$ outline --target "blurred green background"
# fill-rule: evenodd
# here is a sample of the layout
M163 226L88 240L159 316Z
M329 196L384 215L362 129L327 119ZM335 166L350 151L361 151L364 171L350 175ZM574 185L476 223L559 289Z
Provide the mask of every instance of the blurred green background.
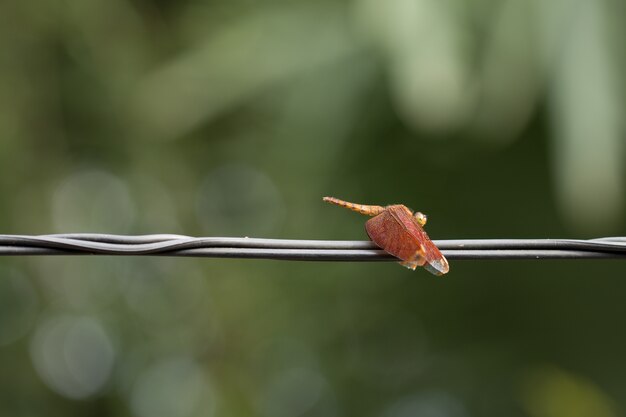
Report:
M430 215L428 230L432 238L581 238L624 235L624 186L625 7L620 1L366 0L188 0L178 1L148 0L0 1L0 232L22 234L93 232L128 234L173 233L200 236L241 236L317 239L365 239L364 217L324 204L320 197L330 195L365 204L403 203ZM422 270L411 272L393 263L308 263L242 260L58 257L0 258L0 415L181 417L200 416L452 416L611 417L626 412L626 302L626 264L619 261L452 261L450 274L439 279Z

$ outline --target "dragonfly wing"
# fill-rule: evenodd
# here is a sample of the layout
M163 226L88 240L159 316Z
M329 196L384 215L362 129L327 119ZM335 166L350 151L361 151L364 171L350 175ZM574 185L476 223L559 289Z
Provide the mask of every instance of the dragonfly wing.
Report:
M371 240L388 253L404 261L402 264L409 268L414 269L418 266L422 266L426 262L424 258L424 249L420 243L409 233L404 225L387 210L372 218L366 222L366 230Z
M407 234L411 235L419 244L422 249L421 255L425 261L425 268L430 272L436 275L441 275L449 272L449 266L447 261L441 252L431 240L425 231L415 218L407 207L402 205L389 206L386 211L400 224L405 228Z

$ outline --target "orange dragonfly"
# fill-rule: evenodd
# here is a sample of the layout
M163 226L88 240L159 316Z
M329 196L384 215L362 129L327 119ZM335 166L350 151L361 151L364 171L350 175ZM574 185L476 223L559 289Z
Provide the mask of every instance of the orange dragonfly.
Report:
M423 228L427 220L427 216L420 212L414 212L406 206L400 204L384 206L355 204L332 197L324 197L322 200L373 217L367 221L365 226L367 234L373 242L386 252L402 260L400 264L410 269L415 270L417 266L423 266L430 272L436 275L446 274L449 270L449 265L445 257L430 239Z

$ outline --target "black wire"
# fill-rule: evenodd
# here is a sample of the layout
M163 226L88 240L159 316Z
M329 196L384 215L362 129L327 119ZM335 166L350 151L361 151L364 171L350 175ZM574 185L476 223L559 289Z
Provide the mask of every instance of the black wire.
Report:
M286 240L276 239L213 237L194 237L167 234L136 236L129 236L102 234L57 234L36 236L16 235L0 235L0 255L117 255L170 256L273 259L324 261L365 261L398 260L379 248L371 241ZM551 239L434 240L434 242L449 260L474 259L593 259L626 258L626 237L609 237L589 240Z

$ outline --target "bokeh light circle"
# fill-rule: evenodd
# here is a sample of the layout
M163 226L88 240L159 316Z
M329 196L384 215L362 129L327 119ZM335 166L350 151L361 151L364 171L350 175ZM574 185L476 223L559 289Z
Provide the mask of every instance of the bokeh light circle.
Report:
M97 319L89 317L55 316L40 323L31 341L30 349L32 361L38 374L48 387L62 396L73 399L83 399L98 393L104 388L110 377L115 357L115 350L109 336Z
M99 170L89 170L72 174L59 185L54 194L52 205L53 221L56 228L60 233L77 232L93 232L102 231L111 233L128 231L133 223L135 216L135 206L131 194L125 181L107 172Z

